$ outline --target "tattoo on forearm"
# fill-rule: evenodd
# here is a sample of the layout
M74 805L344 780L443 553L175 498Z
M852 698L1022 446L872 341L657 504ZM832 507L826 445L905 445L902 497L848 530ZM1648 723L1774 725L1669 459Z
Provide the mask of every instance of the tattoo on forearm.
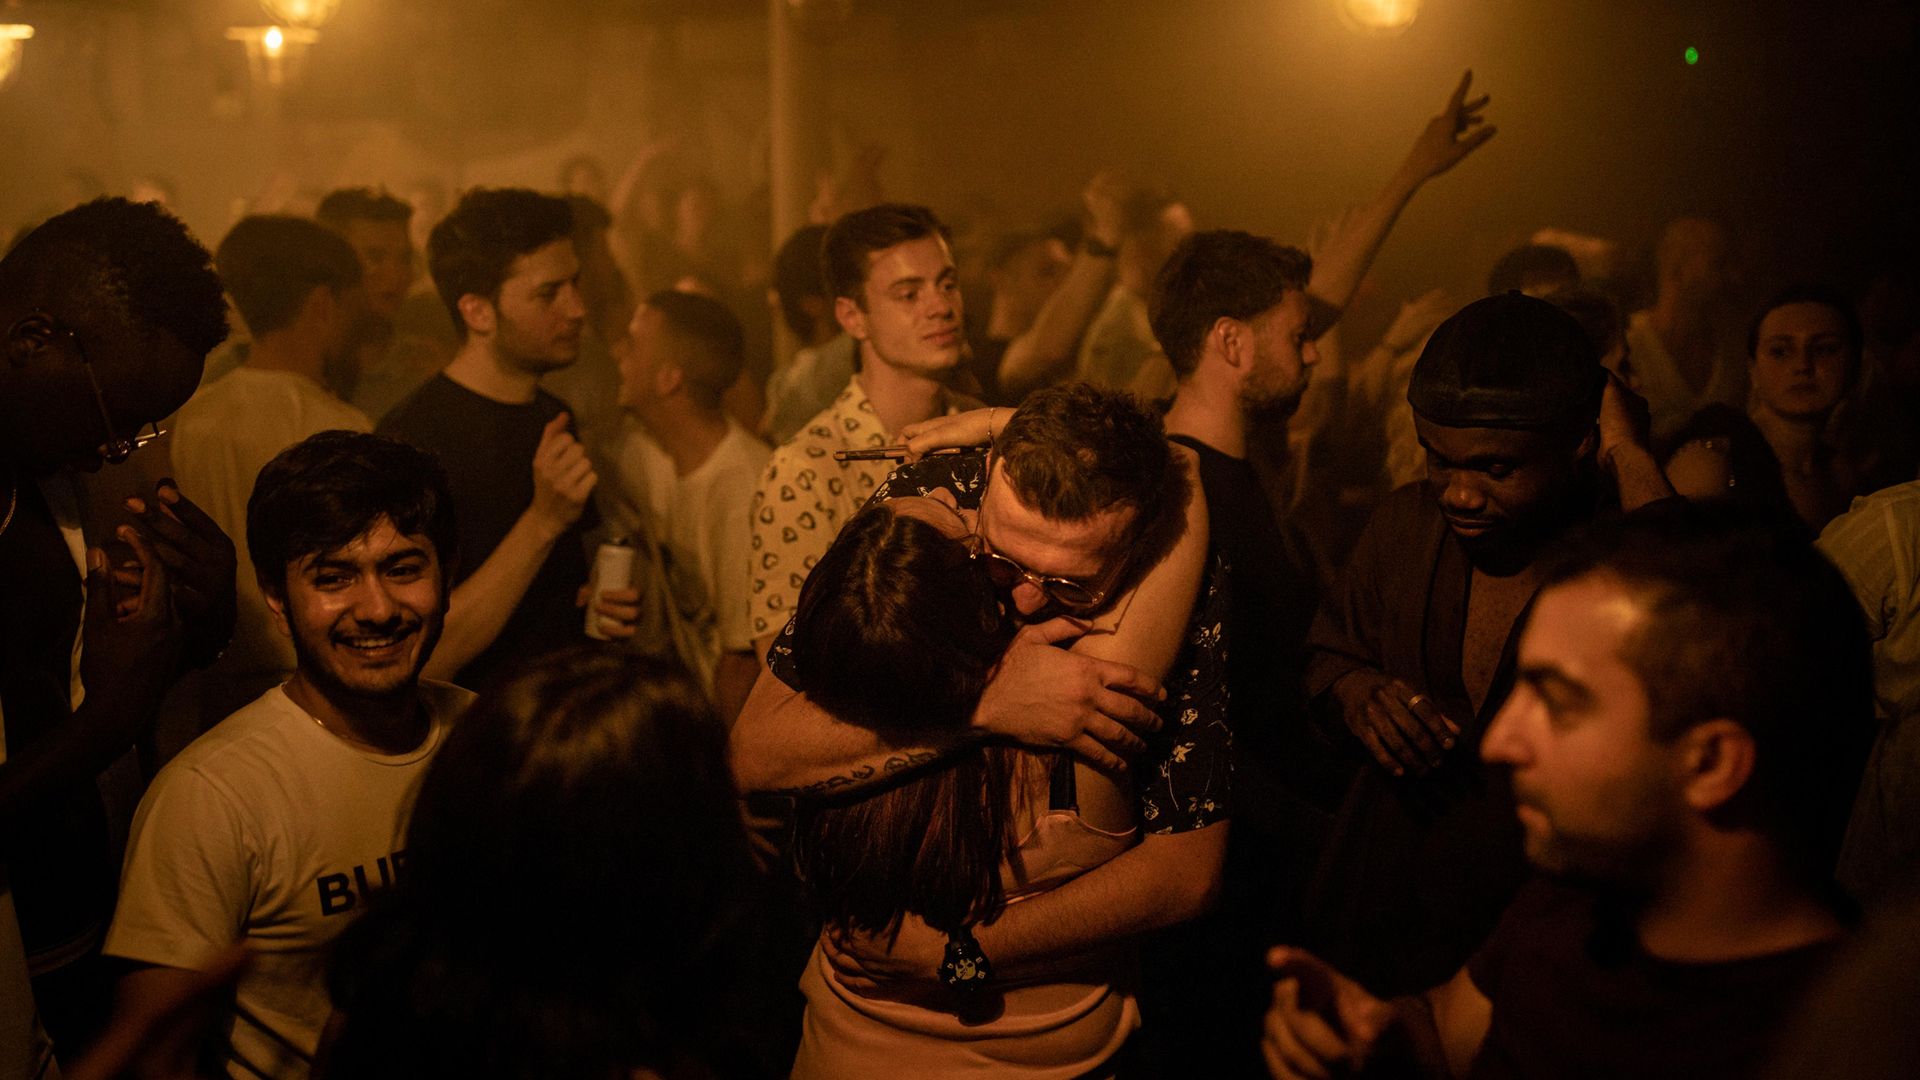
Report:
M932 763L940 757L939 753L931 749L909 751L889 756L877 763L867 762L854 767L847 772L803 785L775 789L770 793L799 799L816 798L833 794L851 791L890 779L899 774Z

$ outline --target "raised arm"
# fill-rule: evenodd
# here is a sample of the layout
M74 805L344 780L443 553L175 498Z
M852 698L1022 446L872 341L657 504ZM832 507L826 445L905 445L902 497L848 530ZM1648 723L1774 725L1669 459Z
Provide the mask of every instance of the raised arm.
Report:
M1010 341L999 366L998 381L1005 396L1018 400L1034 389L1059 381L1071 372L1081 339L1096 318L1117 277L1117 248L1120 241L1124 185L1111 174L1103 173L1094 177L1083 194L1088 220L1086 240L1078 248L1061 283L1040 310L1032 327Z
M1427 122L1406 157L1382 190L1372 199L1349 210L1316 258L1308 291L1335 308L1345 309L1397 218L1416 192L1429 180L1449 170L1495 135L1496 128L1483 125L1481 113L1490 99L1485 95L1468 100L1471 71L1465 73L1440 113Z
M598 478L582 446L567 429L568 417L563 412L547 424L533 460L535 498L487 559L453 591L443 633L423 673L430 678L448 679L487 648L504 627L556 543L581 516Z

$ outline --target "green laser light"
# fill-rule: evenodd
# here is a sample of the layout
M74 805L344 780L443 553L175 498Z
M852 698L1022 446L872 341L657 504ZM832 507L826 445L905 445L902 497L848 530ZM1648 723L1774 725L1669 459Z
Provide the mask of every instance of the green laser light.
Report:
M1686 64L1690 66L1697 65L1700 57L1699 51L1696 47L1688 46L1683 53Z

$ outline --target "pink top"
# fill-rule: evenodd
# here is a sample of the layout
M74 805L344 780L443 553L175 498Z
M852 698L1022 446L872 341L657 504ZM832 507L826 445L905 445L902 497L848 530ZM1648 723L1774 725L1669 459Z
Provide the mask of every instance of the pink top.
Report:
M860 995L840 983L826 953L832 947L823 933L799 983L808 1003L800 1048L792 1073L795 1080L830 1080L866 1076L1074 1078L1098 1074L1140 1024L1132 986L1135 977L1132 951L1124 946L1110 946L1061 960L1012 982L997 976L979 1004L994 1015L984 1018ZM1043 893L1113 858L1132 845L1138 829L1112 834L1091 827L1074 810L1047 810L1018 845L1018 860L1001 868L1009 906Z

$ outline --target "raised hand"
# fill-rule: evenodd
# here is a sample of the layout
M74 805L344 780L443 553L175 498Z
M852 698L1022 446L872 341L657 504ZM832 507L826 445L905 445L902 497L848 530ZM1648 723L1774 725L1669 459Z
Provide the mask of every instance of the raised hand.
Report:
M580 518L597 483L597 475L582 445L567 429L569 414L561 413L548 422L544 429L532 462L535 490L531 510L555 532L564 531Z
M101 548L89 548L81 664L82 681L92 699L114 700L122 708L142 709L156 701L172 681L182 645L181 625L175 613L167 565L138 529L123 525L118 536L132 548L138 568L138 585L129 591L117 583L126 580L134 567L130 563L118 572L109 569L107 554Z
M972 719L973 726L1029 746L1066 749L1099 768L1117 771L1125 768L1124 755L1137 754L1146 748L1136 730L1152 731L1160 727L1159 717L1142 701L1162 699L1164 692L1157 681L1128 665L1074 654L1059 645L1086 632L1085 623L1061 617L1024 627L1009 646L983 692Z
M213 662L231 641L236 613L236 550L232 541L209 515L181 493L173 480L163 478L156 484L153 498L129 497L124 505L134 514L133 529L167 572L173 606L185 627L183 661L195 668Z
M907 461L916 461L935 450L983 446L989 444L998 430L1013 413L1013 409L995 407L976 409L938 417L908 425L899 434L907 451Z
M1082 194L1082 200L1088 215L1088 236L1109 247L1117 247L1120 241L1124 224L1124 207L1128 192L1127 184L1113 172L1101 172L1092 178Z
M1416 182L1432 178L1446 172L1494 136L1498 129L1484 123L1483 111L1491 100L1487 94L1468 100L1472 72L1467 70L1438 115L1429 120L1415 141L1402 167Z

